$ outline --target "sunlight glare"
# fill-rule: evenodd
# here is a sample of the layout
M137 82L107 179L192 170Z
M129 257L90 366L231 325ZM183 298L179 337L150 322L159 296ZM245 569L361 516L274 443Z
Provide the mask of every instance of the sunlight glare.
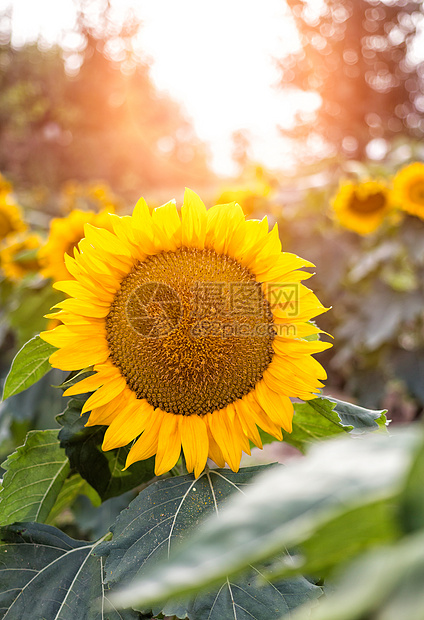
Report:
M200 138L210 144L213 168L217 173L229 175L236 171L232 155L233 148L232 133L243 130L251 141L251 157L270 167L284 167L289 156L276 126L290 126L298 109L316 107L318 101L304 95L285 93L277 88L279 77L277 60L299 48L298 36L287 6L282 0L269 0L259 3L242 0L215 0L211 2L200 2L196 0L156 0L152 2L145 0L115 0L112 4L118 15L130 9L143 21L136 45L140 50L143 57L151 61L151 75L156 84L183 105ZM17 45L41 35L46 42L62 41L67 29L72 28L75 18L75 4L70 0L40 0L36 3L30 3L25 0L13 0L13 42Z

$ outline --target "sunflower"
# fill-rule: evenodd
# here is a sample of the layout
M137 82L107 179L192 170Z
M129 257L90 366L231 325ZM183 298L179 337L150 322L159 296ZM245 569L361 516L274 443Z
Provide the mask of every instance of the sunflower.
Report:
M63 218L54 218L51 222L49 236L45 245L40 249L39 258L42 268L41 274L46 277L58 281L70 278L70 274L66 267L64 259L65 253L72 254L74 248L84 236L84 225L89 222L94 226L104 228L112 232L112 227L109 213L105 212L96 213L92 211L84 211L75 209L67 216Z
M424 163L416 162L399 171L395 176L393 182L393 193L394 201L403 210L424 220Z
M32 273L38 273L40 266L37 255L41 242L40 236L33 234L20 233L15 235L7 237L0 250L0 266L5 276L9 279L15 281L21 280L26 275Z
M331 346L327 343L305 339L321 331L309 320L326 310L313 293L300 282L312 274L298 269L312 264L293 254L282 252L276 226L269 233L267 219L246 221L241 207L235 203L215 206L208 210L194 191L186 190L180 216L173 201L151 212L143 199L138 202L131 217L112 216L113 233L86 224L85 237L74 251L74 258L65 255L67 267L74 279L54 285L72 297L56 305L61 311L53 315L64 324L40 336L59 349L49 358L52 366L69 371L91 367L95 373L66 390L65 396L93 391L81 411L91 412L87 425L107 425L102 448L108 450L132 443L125 466L156 454L155 471L158 476L170 470L184 452L187 470L199 477L209 457L221 468L227 463L233 471L238 471L242 452L250 453L249 441L262 448L258 426L281 441L282 428L291 433L293 408L290 398L312 399L327 374L311 355Z
M246 215L251 215L255 213L263 212L267 210L268 204L267 196L254 191L250 188L237 187L233 188L224 189L219 196L217 202L219 204L233 202L237 202L242 207L243 211Z
M242 208L245 215L250 216L257 214L271 211L273 206L271 201L273 190L273 183L261 166L255 166L253 169L249 168L244 172L245 180L228 187L223 188L217 199L218 204L237 202Z
M122 207L119 197L115 196L109 187L105 184L100 182L92 184L80 184L73 181L69 181L63 186L61 194L61 208L65 213L69 213L77 209L100 212L105 211L114 213L116 208Z
M332 203L335 214L340 223L346 228L363 235L370 233L377 229L391 208L390 190L383 182L373 180L362 182L346 182L342 184Z
M20 209L12 200L9 195L0 191L0 241L12 234L26 230L27 227L22 218L22 214Z
M8 182L4 176L0 173L0 195L7 195L11 193L13 188L12 187L11 183Z

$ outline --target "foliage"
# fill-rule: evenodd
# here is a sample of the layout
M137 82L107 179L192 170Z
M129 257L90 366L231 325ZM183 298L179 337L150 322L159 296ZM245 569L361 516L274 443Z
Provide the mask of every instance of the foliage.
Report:
M189 543L212 514L225 514L226 507L236 495L244 496L260 474L271 466L256 466L244 468L237 473L228 470L208 469L198 478L183 473L183 463L167 475L155 479L151 460L133 464L128 470L122 471L129 446L105 452L100 449L105 427L84 427L88 414L80 415L87 395L69 400L66 409L58 418L61 430L30 431L26 440L5 462L4 484L0 496L1 552L5 576L2 583L3 606L10 618L36 613L48 619L59 613L75 617L84 612L89 620L96 618L99 608L109 609L110 594L137 577L155 574L156 566ZM276 619L291 614L296 608L321 596L322 588L312 579L299 574L274 579L273 554L252 563L248 572L235 577L223 575L194 596L187 592L182 596L164 596L150 612L149 605L133 608L150 616L162 613L201 620L207 615L218 620L231 614L240 619L249 617ZM349 435L384 426L384 413L368 411L339 401L319 397L307 403L295 403L294 435L287 434L284 439L305 453L313 442L334 435ZM47 370L45 360L50 351L40 351L36 337L26 345L16 357L6 383L5 396L17 399L20 387L29 384ZM92 531L101 531L101 537L89 544L67 536L56 525L74 534L85 535L76 518L84 522L82 496L93 502L88 514L97 511L103 520ZM113 502L123 511L118 515L112 506L109 512L102 511L108 502ZM135 610L120 612L122 617L138 617ZM78 378L71 376L62 386L68 387ZM270 470L279 472L285 469L275 465ZM358 443L347 437L350 446Z
M351 442L344 438L316 446L304 460L295 462L284 468L274 468L258 477L243 494L234 495L222 511L219 518L210 518L200 526L188 541L172 553L168 561L158 564L150 574L136 579L111 597L114 604L126 606L152 605L168 596L184 596L216 583L225 574L236 574L252 563L275 559L276 554L284 554L264 575L268 580L301 574L332 575L356 558L355 572L351 569L343 584L344 590L333 593L333 582L329 580L327 597L317 606L313 605L313 618L364 618L363 612L379 609L378 605L390 601L390 587L368 588L365 574L375 586L382 583L382 574L388 583L406 583L406 576L393 559L403 557L402 568L416 566L422 559L423 522L420 504L414 507L418 529L409 541L409 529L403 513L405 493L417 473L416 458L420 461L419 475L422 475L423 429L408 429L394 433L391 438L386 435L368 436L360 441ZM416 603L422 598L419 580L411 583L408 592ZM312 607L308 601L306 608L292 617L308 619ZM376 557L362 575L358 566L363 567L368 555ZM391 564L383 567L383 558L390 558ZM412 547L413 538L420 545L419 550ZM345 600L356 600L353 609ZM396 608L400 602L394 596ZM386 544L381 551L375 548ZM295 545L296 551L287 553Z
M48 361L49 357L56 348L45 342L37 335L24 345L17 354L14 359L8 376L6 377L3 394L3 400L17 394L31 386L49 371L51 367Z
M46 525L29 523L12 525L2 528L2 563L4 567L2 607L10 618L16 619L26 617L52 618L59 617L70 620L77 617L97 618L107 596L107 591L102 584L103 574L102 558L96 557L92 553L99 543L89 544L73 540L55 528ZM129 619L137 618L137 613L111 611L108 616L112 619L125 618Z
M28 435L24 446L20 447L3 465L6 470L3 480L3 487L0 493L1 511L0 524L4 525L20 521L35 521L44 522L52 507L69 473L69 462L64 451L60 449L57 432L53 431L31 431ZM33 467L32 463L39 463L39 467ZM42 452L42 457L38 456Z

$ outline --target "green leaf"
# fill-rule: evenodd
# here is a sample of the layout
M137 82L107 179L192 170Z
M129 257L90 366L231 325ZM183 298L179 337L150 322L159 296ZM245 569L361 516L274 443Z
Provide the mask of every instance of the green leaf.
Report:
M417 452L400 497L399 508L399 518L404 531L408 533L417 531L424 528L424 496L423 491L424 469L424 443Z
M57 519L63 511L70 508L79 495L84 495L88 496L94 505L99 506L101 501L95 490L78 474L75 474L66 479L48 516L48 517L45 521L46 524L54 525Z
M312 445L317 441L336 435L343 434L353 429L350 427L344 427L341 423L339 417L333 411L334 404L324 400L319 416L315 407L311 404L313 401L299 403L294 403L294 412L292 433L283 432L283 438L285 442L295 447L303 453ZM322 415L324 410L327 415Z
M294 404L293 428L292 433L283 432L284 441L297 448L303 453L316 441L333 436L351 432L355 434L371 430L376 430L385 424L386 420L383 411L374 411L367 409L329 397L319 397L308 401Z
M6 378L3 395L3 400L21 392L31 386L47 373L52 368L48 360L50 356L57 348L44 341L37 335L28 342L19 350L14 359L9 373Z
M105 617L102 610L107 598L107 590L103 584L103 558L92 556L92 552L101 541L92 544L72 539L57 529L43 524L22 523L0 528L0 563L2 567L2 576L0 588L0 606L8 620L22 620L23 618L73 620L80 618L86 620L100 620ZM134 611L118 612L111 610L106 617L110 620L134 620L139 617Z
M260 471L267 470L268 466L246 468L237 473L222 469L206 471L197 479L190 475L161 480L149 486L123 511L113 527L113 539L103 544L96 552L108 556L105 567L107 583L111 586L127 584L133 578L150 580L150 575L160 560L166 560L170 553L192 537L207 515L219 513L231 495L243 495L254 477ZM187 615L192 620L221 620L228 617L238 620L252 618L272 620L279 618L306 600L313 599L321 594L321 589L302 577L292 579L273 585L266 579L261 579L261 568L251 566L249 572L240 579L236 580L226 578L224 565L223 572L213 584L213 588L207 592L201 592L196 598L177 603L173 600L165 604L166 592L161 601L155 600L160 606L154 613L158 613L163 609L167 615ZM207 557L203 556L203 548L199 548L196 562L203 557L203 562L207 562ZM127 607L135 603L134 596L128 606L120 596L120 603ZM183 594L190 593L190 587ZM194 563L191 568L196 572Z
M249 489L243 486L243 493L234 494L217 519L210 518L193 531L185 544L175 550L167 562L158 563L147 575L142 568L127 572L127 579L137 577L133 583L111 597L115 605L150 605L158 603L166 597L183 596L197 588L208 587L226 574L231 576L251 565L266 561L310 538L312 534L348 510L385 500L389 501L397 496L412 458L412 452L423 439L417 428L396 430L391 438L385 434L370 434L354 441L345 437L317 443L304 459L296 459L284 467L275 467L259 476ZM124 570L132 555L124 551L122 546L116 552L109 576L116 577L116 571ZM149 537L152 548L167 542L154 529ZM237 474L233 474L232 483L238 484ZM194 512L188 505L184 513ZM147 513L139 517L145 520L149 517ZM129 526L125 535L132 536ZM166 511L166 502L160 508ZM111 544L117 545L116 537Z
M62 425L59 435L60 444L65 450L71 465L97 492L103 501L107 499L121 494L151 480L154 476L154 458L134 463L126 470L122 472L131 445L105 452L101 448L106 427L102 426L85 427L89 414L80 415L84 403L80 400L72 399L63 413L57 417L57 421Z
M350 504L333 519L329 519L320 526L312 529L310 533L297 542L302 551L290 561L277 562L272 566L273 577L281 578L301 573L319 575L321 579L339 570L341 565L370 547L384 544L395 540L401 535L393 504L393 496L375 501L369 500L357 507L352 507Z
M43 522L47 517L69 472L69 462L64 450L60 448L56 430L48 430L46 431L33 431L29 432L24 445L18 448L16 452L11 455L3 465L6 470L3 481L3 487L0 493L0 524L4 525L18 521L34 521Z
M424 616L424 596L422 587L424 571L424 534L422 530L395 545L368 552L350 564L334 583L333 593L328 596L311 612L310 607L306 606L293 615L292 620L362 620L366 618L422 620Z
M320 397L312 402L314 407L319 410L323 403L322 401L328 400L335 404L334 410L338 415L342 424L345 426L352 425L354 433L359 433L366 432L370 430L376 430L385 426L387 422L386 416L387 410L372 410L350 403L345 402L331 397Z

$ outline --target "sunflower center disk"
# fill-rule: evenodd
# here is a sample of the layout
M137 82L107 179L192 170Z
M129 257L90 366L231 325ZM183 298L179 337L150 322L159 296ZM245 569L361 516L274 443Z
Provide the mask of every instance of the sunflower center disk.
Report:
M273 321L270 307L252 273L230 257L208 250L182 248L174 252L165 252L155 255L136 265L123 281L116 295L106 320L107 338L113 363L117 366L138 398L145 398L152 405L170 413L188 415L196 414L201 415L220 409L251 391L262 376L272 359Z
M377 192L378 193L371 194L365 197L361 197L354 193L352 197L350 202L350 206L353 211L358 212L364 214L370 214L379 211L385 207L386 203L386 198L383 193Z

